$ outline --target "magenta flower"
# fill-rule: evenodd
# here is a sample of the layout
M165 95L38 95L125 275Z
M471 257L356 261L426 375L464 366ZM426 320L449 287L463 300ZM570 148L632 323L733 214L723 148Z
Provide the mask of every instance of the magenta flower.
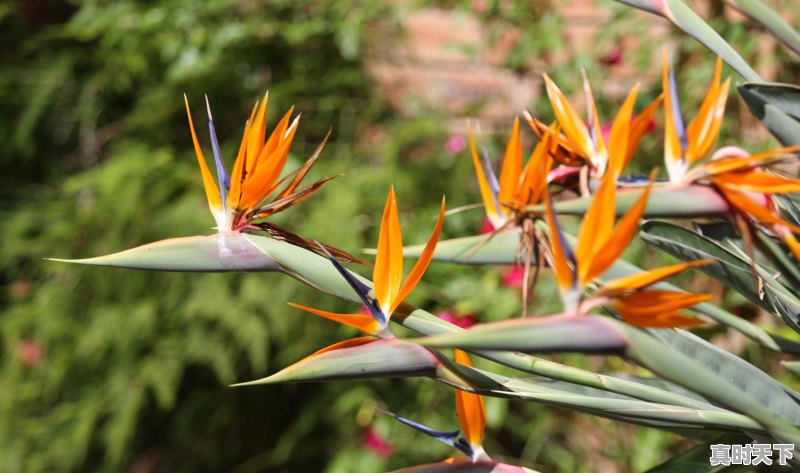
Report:
M40 345L36 341L29 339L22 339L20 345L20 352L19 350L20 357L24 365L28 367L33 367L43 360L44 356L44 352Z
M441 311L436 314L436 316L445 321L462 328L466 329L471 327L477 322L477 318L473 315L470 314L466 315L458 315L453 313L449 311Z
M371 425L367 425L362 432L362 442L364 447L369 450L384 458L387 458L391 456L393 452L393 447L389 442L379 435Z
M467 143L466 139L463 136L453 135L446 139L444 146L445 151L450 154L454 155L458 154L462 152L466 149Z

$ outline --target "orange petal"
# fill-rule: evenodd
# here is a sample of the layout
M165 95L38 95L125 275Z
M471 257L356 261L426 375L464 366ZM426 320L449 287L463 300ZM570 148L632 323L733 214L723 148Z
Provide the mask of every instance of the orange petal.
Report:
M251 175L247 177L243 186L240 207L245 210L250 210L256 207L274 191L274 187L287 161L290 148L297 130L298 116L287 131L288 134L287 139L281 142L276 150L269 156L265 156L264 152L257 157L259 161ZM266 147L262 150L266 152Z
M495 198L492 189L484 172L478 152L471 124L472 123L468 122L468 134L473 162L481 194L484 204L486 214L490 221L495 222L500 216L495 202Z
M677 96L671 86L669 70L669 60L665 51L663 62L663 70L662 83L664 100L665 120L665 138L664 151L665 161L667 168L670 172L670 179L674 181L680 177L675 175L673 169L680 169L680 164L683 160L683 151L681 141L678 135L674 108L677 104L673 103Z
M231 187L228 194L226 205L226 209L231 212L238 208L240 203L242 184L245 176L246 162L246 154L247 138L250 124L252 120L252 117L255 112L255 106L251 116L246 125L244 133L236 159L230 177Z
M748 171L744 172L732 172L719 175L714 178L714 182L724 182L724 186L729 189L734 189L740 191L748 191L765 193L769 194L778 193L800 192L800 180L779 175L756 171Z
M377 252L373 276L374 292L380 306L387 318L391 315L390 307L392 307L400 288L403 270L402 241L395 191L392 185L389 192L385 206L380 229Z
M263 148L266 131L266 109L268 101L268 92L267 92L254 117L251 119L248 131L246 153L246 157L247 171L246 175L248 180L258 162L258 156Z
M578 167L589 163L586 156L580 155L572 146L564 135L560 133L560 129L556 123L549 127L526 112L525 116L530 126L540 139L551 132L554 136L554 141L550 153L555 161L566 166Z
M710 300L712 296L705 294L694 294L682 292L658 290L645 290L622 297L613 304L614 309L622 316L625 321L635 325L642 326L664 327L671 326L694 326L700 324L698 320L680 315L678 310L688 308L696 304Z
M703 322L697 319L683 315L677 311L646 316L628 315L620 314L625 322L631 325L648 328L682 328L684 329L696 327L703 325Z
M622 171L626 168L636 152L642 138L647 131L658 107L662 102L664 95L662 94L652 102L641 112L634 117L630 127L629 138L625 160L621 167Z
M484 432L486 421L485 409L483 400L481 395L460 390L456 390L456 408L460 426L463 434L468 443L472 446L481 445L484 437ZM455 349L455 362L467 366L472 366L468 356L465 352Z
M540 202L547 184L547 174L552 165L552 159L549 152L552 147L555 134L550 129L550 132L545 133L535 147L531 155L522 172L522 176L515 192L515 200L523 205L530 205Z
M710 150L716 141L722 123L730 82L729 78L720 88L722 61L718 56L713 78L706 96L695 118L687 127L686 133L689 146L686 152L686 158L691 164L703 158Z
M276 150L279 144L283 142L286 138L286 134L292 114L294 110L294 106L289 108L289 109L275 126L268 140L264 145L264 149L266 150L266 155L268 156Z
M208 167L197 138L187 98L184 94L185 104L191 132L194 147L200 168L205 191L209 207L214 215L222 208L222 204L220 194L212 175Z
M402 286L395 300L390 307L390 313L394 311L397 306L401 302L407 297L417 284L426 270L432 259L439 237L445 213L445 199L443 198L441 203L440 212L433 232L421 254Z
M608 159L602 134L601 126L591 88L587 77L585 71L583 71L583 85L587 103L587 107L591 120L592 134L595 138L592 142L592 150L591 157L595 166L604 171L607 166Z
M712 160L703 164L702 168L704 176L713 176L730 172L743 171L771 164L781 160L780 154L783 154L785 151L794 147L772 150L751 155L746 157L734 156L721 157L721 158Z
M615 279L604 284L602 290L597 292L603 294L612 293L616 293L639 290L668 278L687 269L704 265L709 264L715 261L713 258L706 258L672 265L647 271L645 272Z
M331 128L308 160L297 170L283 178L282 181L291 178L290 182L275 199L278 200L294 193L318 158L331 135L333 129ZM280 182L276 186L282 185ZM295 176L292 178L292 173Z
M546 221L550 230L550 243L553 259L554 269L559 287L564 289L573 287L574 274L568 263L560 229L553 211L552 197L546 189L545 191L546 217Z
M575 256L577 261L578 279L581 286L590 281L590 275L596 257L601 257L605 255L599 255L601 249L617 242L609 242L615 219L615 206L616 176L612 173L607 173L603 179L600 188L595 194L591 204L586 212L578 234L578 239ZM628 245L626 241L620 245L620 251Z
M584 156L588 157L593 155L594 147L588 130L578 114L554 82L545 73L544 77L546 88L554 113L565 134L570 141Z
M641 218L644 213L655 176L653 172L650 182L634 205L618 223L611 236L606 237L603 241L597 240L602 246L596 247L589 264L579 263L584 266L581 278L582 283L587 283L603 273L622 254L638 231ZM603 211L611 216L612 222L615 212L613 194ZM589 233L586 237L590 239L594 233Z
M752 218L763 224L776 224L785 226L795 233L800 233L800 227L792 224L786 221L776 212L759 204L740 192L733 190L726 189L723 184L717 187L721 192L726 200L740 211L748 215Z
M788 246L794 257L798 261L800 261L800 244L793 234L789 232L783 232L781 238L787 246Z
M609 137L609 168L613 170L617 176L623 171L624 167L627 163L628 153L629 139L631 131L631 121L633 113L633 109L639 89L638 83L631 91L619 110L612 125Z
M514 124L506 148L499 181L499 202L506 202L513 201L515 197L515 191L519 182L522 169L522 151L520 139L519 119L515 117Z
M380 327L378 323L372 316L361 314L342 314L329 312L289 302L291 306L326 318L343 324L352 327L369 334L373 334L377 332Z

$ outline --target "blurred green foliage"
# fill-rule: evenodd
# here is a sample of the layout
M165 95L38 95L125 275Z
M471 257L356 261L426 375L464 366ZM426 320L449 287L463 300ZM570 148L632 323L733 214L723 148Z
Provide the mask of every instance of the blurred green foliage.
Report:
M203 94L209 95L225 157L234 155L244 120L256 99L269 89L272 122L293 103L304 116L291 158L297 167L333 125L334 134L311 178L343 173L315 197L274 220L295 232L355 252L374 243L379 213L390 182L397 188L407 242L423 242L429 234L440 196L446 193L450 208L478 201L469 161L444 151L445 123L440 115L403 118L393 115L364 72L362 51L375 21L392 30L411 6L405 2L353 2L341 0L271 1L71 1L0 2L0 108L0 214L2 281L0 328L0 471L136 471L333 472L378 471L441 459L452 452L381 416L372 419L372 406L379 405L442 429L455 428L452 392L425 379L231 389L226 385L265 376L323 346L354 335L351 331L287 307L286 301L309 302L320 296L293 280L274 274L168 274L66 266L42 261L43 257L83 257L104 254L164 238L208 232L213 220L207 212L183 110L182 93L186 94L201 124ZM638 470L653 465L676 438L561 410L488 399L490 433L487 450L549 471L591 471L603 461ZM504 270L434 265L410 300L431 311L450 310L488 320L507 318L520 312L518 289L503 285ZM507 66L524 73L528 58L561 47L560 23L548 2L494 2L479 11L495 39L507 28L521 28L522 40L509 56ZM583 52L554 73L575 91L578 63L602 80L602 68ZM482 215L473 210L447 218L446 237L476 233ZM394 445L395 454L388 460L367 449L361 437L368 425ZM328 310L353 310L330 297L317 305ZM629 13L618 13L614 21L623 26L637 23ZM556 310L552 302L541 296L535 311ZM582 445L603 440L602 457ZM598 360L563 357L564 361L602 366ZM553 293L552 281L543 279L539 294ZM452 2L451 7L470 11L473 2ZM600 97L604 114L617 107ZM697 74L707 81L710 59ZM502 137L489 143L496 157ZM205 127L200 127L201 142L208 143Z

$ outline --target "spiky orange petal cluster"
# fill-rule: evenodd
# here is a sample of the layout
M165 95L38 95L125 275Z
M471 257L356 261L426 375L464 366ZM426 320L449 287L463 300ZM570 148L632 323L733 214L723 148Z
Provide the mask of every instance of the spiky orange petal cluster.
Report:
M402 239L395 191L391 186L385 205L380 228L377 254L373 274L373 285L374 299L377 303L377 308L371 306L370 310L380 310L372 316L361 314L342 314L329 312L292 303L292 306L341 323L370 334L378 334L385 330L391 315L397 307L410 293L420 280L431 261L440 234L445 212L445 199L442 199L439 215L433 231L422 253L404 282L402 281L403 271ZM368 297L364 292L363 297Z
M221 182L217 188L199 144L187 98L185 102L193 143L200 168L208 203L220 231L238 230L245 227L253 220L263 218L278 212L311 196L329 179L325 179L303 188L298 188L321 151L322 144L304 166L282 179L280 177L286 164L292 142L298 127L299 115L292 120L293 107L289 109L267 137L266 122L268 93L261 103L256 103L246 124L244 133L229 181L221 158L212 125L212 145L217 167ZM277 193L272 202L265 204L266 200ZM213 124L209 108L209 125ZM282 191L277 191L286 184Z

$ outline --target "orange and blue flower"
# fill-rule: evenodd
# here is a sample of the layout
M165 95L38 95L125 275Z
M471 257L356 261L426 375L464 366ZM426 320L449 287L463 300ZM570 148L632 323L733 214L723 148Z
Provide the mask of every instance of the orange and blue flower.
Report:
M373 283L372 294L369 287L344 268L335 258L330 257L331 262L359 296L363 303L369 309L369 315L361 314L338 314L291 303L295 307L350 326L369 334L391 337L388 325L390 317L397 307L410 293L420 280L431 261L440 234L445 212L445 199L442 199L440 211L434 230L421 255L404 282L402 281L403 271L402 236L395 192L393 186L389 192L383 213L373 274Z

